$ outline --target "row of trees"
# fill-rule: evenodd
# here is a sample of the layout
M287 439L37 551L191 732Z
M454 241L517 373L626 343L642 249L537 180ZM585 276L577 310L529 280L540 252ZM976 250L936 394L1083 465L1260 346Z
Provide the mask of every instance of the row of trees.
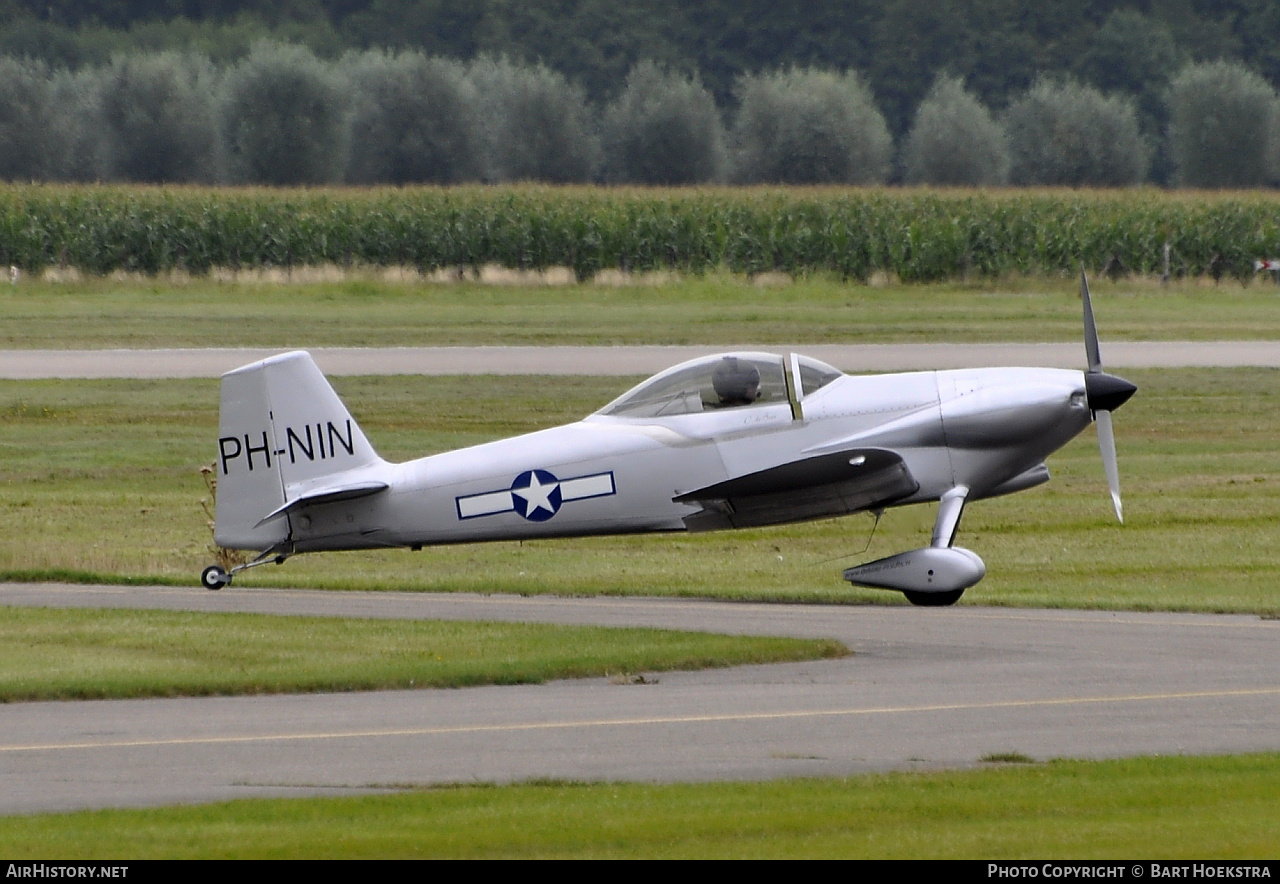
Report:
M1273 0L771 0L425 0L0 0L0 53L42 59L54 66L79 67L107 63L114 54L147 50L199 50L224 63L238 60L262 37L303 43L330 61L353 49L412 49L465 62L490 53L528 64L541 62L585 87L592 101L602 103L617 97L631 68L643 58L698 75L722 107L732 105L739 75L796 66L863 72L896 139L904 137L915 109L940 73L960 76L989 107L1002 109L1009 98L1028 89L1039 75L1072 77L1109 93L1120 91L1136 99L1144 112L1156 112L1170 79L1189 61L1235 60L1280 84L1280 5Z
M866 80L856 74L808 68L779 69L738 78L733 109L727 113L698 79L647 61L635 65L618 96L602 105L590 102L585 89L546 67L484 57L466 64L416 52L363 51L328 63L297 44L259 43L245 59L219 66L201 54L168 52L119 56L104 66L53 69L37 61L0 58L0 178L8 180L295 184L517 181L677 184L717 182L998 185L1128 186L1148 181L1154 157L1168 163L1173 184L1198 187L1268 186L1280 179L1280 103L1270 84L1238 63L1188 64L1173 78L1165 95L1166 138L1156 141L1144 132L1136 102L1072 80L1040 79L996 114L958 77L941 77L915 109L910 127L897 144Z

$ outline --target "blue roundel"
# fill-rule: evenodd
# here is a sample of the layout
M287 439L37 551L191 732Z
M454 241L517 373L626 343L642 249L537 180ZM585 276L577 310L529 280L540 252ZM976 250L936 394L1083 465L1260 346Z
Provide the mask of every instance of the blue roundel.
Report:
M558 512L562 503L562 498L559 480L549 472L541 469L524 472L517 476L510 487L513 507L518 514L528 520L538 522L549 520Z

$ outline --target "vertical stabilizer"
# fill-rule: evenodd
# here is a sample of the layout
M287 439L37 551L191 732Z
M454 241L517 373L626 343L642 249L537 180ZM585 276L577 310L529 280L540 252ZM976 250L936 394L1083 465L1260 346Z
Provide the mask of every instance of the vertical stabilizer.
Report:
M231 548L265 550L286 542L292 537L287 504L339 483L334 478L381 462L353 418L307 352L297 351L275 356L229 372L222 377L219 433L216 468L218 480L215 539L218 544Z

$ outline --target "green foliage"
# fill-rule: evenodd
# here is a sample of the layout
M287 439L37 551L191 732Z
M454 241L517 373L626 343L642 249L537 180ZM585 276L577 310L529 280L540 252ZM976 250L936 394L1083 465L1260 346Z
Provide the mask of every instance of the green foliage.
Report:
M47 69L42 63L0 57L0 180L39 180L45 177L54 147L48 123L51 116L52 87Z
M488 165L487 180L505 182L588 183L599 161L599 143L584 90L571 84L561 75L544 66L522 67L504 59L486 57L471 65L469 73L478 94L478 112L484 133Z
M119 56L100 74L98 103L106 177L112 180L154 183L217 181L218 173L215 71L209 63L196 55L163 54Z
M734 130L737 180L753 183L819 184L824 183L872 184L887 181L892 155L892 138L866 84L856 73L836 73L812 69L794 69L744 77L737 90L740 104Z
M1148 109L1158 102L1178 67L1179 55L1172 29L1166 21L1132 8L1116 8L1109 13L1083 51L1075 72L1089 84L1108 94L1123 93L1137 98Z
M1260 77L1236 63L1219 62L1187 66L1175 77L1169 90L1170 150L1178 182L1185 186L1215 188L1259 186L1273 181L1280 173L1277 163L1277 140L1280 136L1280 107L1275 89Z
M294 46L264 43L256 45L251 55L229 72L222 111L228 157L233 181L278 185L318 184L338 181L344 158L343 138L347 98L330 68L322 64L310 51Z
M47 179L74 182L95 182L101 180L102 141L100 137L98 107L99 91L98 72L90 69L76 71L58 70L52 76L53 101L51 111L43 123L51 137L52 150L47 159Z
M416 50L465 62L485 54L504 55L522 63L540 62L586 87L593 102L604 103L618 95L629 69L644 58L699 74L722 107L731 107L734 82L743 74L800 66L864 72L897 138L905 135L920 99L941 74L961 76L988 107L998 107L1029 86L1037 75L1076 76L1107 92L1121 88L1140 101L1145 116L1156 106L1161 84L1184 59L1238 60L1273 82L1280 80L1280 52L1273 37L1280 25L1280 12L1273 3L1164 3L1073 2L1069 0L810 0L802 5L771 0L703 0L695 5L671 0L430 0L310 0L280 4L259 0L220 0L216 3L48 2L13 0L0 6L0 53L38 58L54 66L105 64L113 54L130 51L196 50L224 63L243 58L254 41L266 38L302 44L325 58L372 47Z
M962 77L976 86L982 102L993 107L1015 89L1025 87L1019 76L1021 68L1036 61L1028 58L1030 44L1040 43L1033 53L1042 57L1050 51L1053 44L1037 41L1038 21L1049 2L1039 8L1022 10L1024 18L995 53L998 61L968 47L978 21L987 28L1006 30L1010 23L1004 20L1013 10L976 10L968 3L955 0L896 0L881 5L871 24L871 53L853 67L867 72L892 133L900 137L908 131L913 112L937 78L944 74ZM989 38L989 31L979 38L984 44Z
M1179 46L1171 17L1161 17L1162 8L1158 6L1147 13L1131 8L1113 8L1090 38L1072 67L1073 74L1105 94L1132 98L1136 103L1140 127L1149 144L1153 146L1150 180L1161 185L1170 184L1172 179L1166 139L1168 119L1167 96L1169 82L1192 50Z
M1102 187L1144 181L1154 154L1154 182L1172 181L1165 94L1172 66L1189 55L1217 57L1241 42L1280 75L1280 54L1253 39L1164 11L1112 10L1095 33L1070 34L1078 14L1055 0L1019 10L905 0L890 4L812 2L797 22L774 4L749 3L747 9L686 9L666 0L646 0L619 11L610 0L513 8L498 0L457 8L448 0L404 8L390 0L342 16L343 28L323 20L300 22L285 12L210 20L147 20L124 32L81 21L73 48L45 45L60 25L18 18L0 41L16 57L44 58L54 67L27 67L7 83L11 115L43 148L8 151L9 180L222 181L227 174L208 154L230 157L230 179L239 183L378 183L492 181L699 183L733 176L745 182L876 183L888 180L894 136L905 136L913 118L976 137L990 128L985 110L968 120L965 111L1014 104L1008 123L1021 127L1013 181ZM1230 157L1231 174L1212 186L1253 186L1279 179L1277 138L1265 135L1271 152L1248 149ZM915 181L969 180L973 174L921 173L923 130L917 130L913 155L897 158ZM960 103L944 109L937 93L924 105L926 82L963 81L971 92L947 92ZM727 170L720 115L736 118L736 160ZM1172 131L1184 141L1206 134L1193 121L1213 108ZM399 46L398 55L365 48L337 59L344 46ZM343 158L349 119L356 144L349 167ZM216 108L221 123L217 139L208 135L208 113ZM393 35L373 38L400 14L407 16ZM187 62L162 72L156 66L174 53ZM559 26L566 21L589 39L569 40ZM1027 81L1036 72L1051 72L1027 93ZM31 72L42 70L49 82L31 87ZM32 89L56 93L52 101L35 99ZM859 33L842 41L836 35L857 24ZM463 133L480 128L484 148ZM987 34L1013 27L1003 42ZM1092 86L1053 79L1072 75ZM750 37L736 31L750 20Z
M1041 79L1025 94L1013 101L1006 113L1005 122L1012 153L1011 182L1024 185L1116 186L1138 184L1144 180L1149 166L1149 149L1141 134L1132 100L1106 96L1091 87L1072 82L1055 83Z
M57 23L39 18L33 14L8 19L0 29L0 52L9 57L36 60L52 66L77 66L88 61L85 36Z
M1024 274L1074 275L1080 266L1141 274L1161 272L1163 244L1171 244L1175 275L1254 278L1253 260L1271 255L1280 236L1277 197L1267 193L1202 195L1156 192L958 191L847 189L642 189L544 188L531 186L329 190L12 186L0 188L0 266L11 263L28 272L62 265L100 276L119 270L155 273L178 269L202 275L214 269L291 268L324 265L413 268L424 272L494 265L519 269L572 268L580 280L605 269L644 270L822 273L860 281L881 272L908 282Z
M478 179L481 168L479 122L474 93L460 64L409 51L395 55L368 52L348 61L354 92L346 180L358 184L381 183L399 184L428 183L448 184Z
M904 149L904 178L908 183L956 186L984 186L1004 184L1008 181L1010 160L1009 144L1003 128L992 116L987 108L955 78L941 78L919 106Z
M696 80L664 69L651 62L641 62L628 75L626 89L605 112L602 121L602 143L605 179L610 182L662 185L695 184L715 181L722 177L725 162L724 134L718 111L709 92Z

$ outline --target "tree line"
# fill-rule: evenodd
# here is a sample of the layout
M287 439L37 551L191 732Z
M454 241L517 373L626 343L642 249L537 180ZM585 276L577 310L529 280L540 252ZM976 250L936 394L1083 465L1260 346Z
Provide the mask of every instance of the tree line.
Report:
M905 134L896 140L867 79L856 73L811 67L786 67L738 77L733 108L723 108L700 78L647 60L633 66L616 98L594 103L583 87L548 67L486 55L465 63L412 50L351 52L329 62L298 44L263 42L235 63L217 64L201 53L168 51L115 56L109 63L72 69L0 56L0 179L12 181L92 181L277 185L502 182L684 184L717 183L1127 186L1152 181L1157 162L1166 163L1168 182L1187 187L1269 187L1280 179L1280 101L1269 82L1236 62L1189 63L1171 78L1160 113L1168 120L1166 136L1155 143L1143 129L1138 101L1070 78L1040 78L996 112L961 77L940 75L913 111Z
M197 50L222 63L240 59L263 37L302 44L331 61L350 49L411 49L464 62L489 53L527 64L542 63L584 87L597 104L617 97L633 65L646 59L699 76L721 106L732 106L738 76L791 66L860 71L876 95L895 139L904 136L914 109L941 73L962 77L984 103L998 110L1042 75L1069 76L1107 92L1124 92L1153 114L1171 77L1188 62L1239 61L1273 83L1280 83L1280 5L1271 0L769 0L376 0L0 0L0 54L41 59L50 65L72 67L106 63L113 54L143 50Z

